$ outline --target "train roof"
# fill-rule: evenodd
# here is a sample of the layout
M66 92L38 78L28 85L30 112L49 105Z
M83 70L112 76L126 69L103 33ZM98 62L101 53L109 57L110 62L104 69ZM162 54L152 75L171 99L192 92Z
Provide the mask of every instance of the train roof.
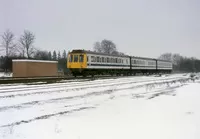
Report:
M166 62L172 62L170 61L164 60L152 58L142 57L133 56L125 55L121 55L109 54L96 52L88 50L74 49L76 50L73 50L69 53L86 53L99 55L112 56L125 57L129 57L141 59L152 60L156 60Z
M124 57L130 57L127 55L121 55L109 54L96 52L87 50L72 50L71 54L72 53L86 53L100 55L113 56Z

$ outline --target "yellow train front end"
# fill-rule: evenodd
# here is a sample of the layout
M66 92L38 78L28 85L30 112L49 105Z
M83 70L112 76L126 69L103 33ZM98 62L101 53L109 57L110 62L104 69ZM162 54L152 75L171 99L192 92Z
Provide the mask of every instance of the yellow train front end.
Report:
M75 76L84 75L84 71L87 67L87 57L86 53L82 52L84 51L78 50L74 50L68 54L67 68L70 70L74 77Z

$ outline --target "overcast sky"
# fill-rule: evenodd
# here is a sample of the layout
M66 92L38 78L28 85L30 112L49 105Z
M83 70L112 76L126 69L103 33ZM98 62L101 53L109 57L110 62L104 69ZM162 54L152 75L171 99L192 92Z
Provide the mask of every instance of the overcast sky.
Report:
M27 29L33 32L36 36L35 46L44 50L70 50L79 48L83 49L92 50L94 42L104 39L112 40L117 46L118 50L127 54L137 56L152 57L156 58L162 53L168 52L179 53L186 56L193 56L200 58L200 0L0 0L0 35L7 29L10 29L15 34L17 39L22 34L24 29Z

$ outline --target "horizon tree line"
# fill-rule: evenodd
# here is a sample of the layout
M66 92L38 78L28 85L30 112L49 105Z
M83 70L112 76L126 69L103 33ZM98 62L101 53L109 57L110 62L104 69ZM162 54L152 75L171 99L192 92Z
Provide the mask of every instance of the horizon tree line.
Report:
M24 30L23 34L17 39L14 35L10 30L6 30L1 36L0 47L0 52L5 51L5 56L0 56L0 69L4 69L2 70L6 72L8 71L12 71L12 59L21 59L28 58L26 59L47 60L57 60L58 62L58 69L61 70L66 70L67 58L67 54L66 50L60 51L48 51L39 49L34 46L34 43L36 39L35 35L31 31L27 30ZM188 57L182 56L178 54L166 53L159 55L158 59L167 60L168 60L172 61L173 65L173 70L179 72L200 72L200 60L196 58L192 57ZM126 55L123 53L118 51L116 44L113 41L105 39L104 40L95 42L93 46L93 51L102 53L118 55Z
M1 35L0 48L0 52L4 51L5 52L5 56L1 55L0 58L0 69L1 69L6 72L11 71L12 71L12 59L26 59L45 60L54 60L58 61L58 69L61 70L66 68L67 53L66 50L60 51L55 51L57 50L51 51L42 50L34 46L34 43L36 39L35 35L30 31L25 29L23 33L17 40L13 33L9 30L7 30Z

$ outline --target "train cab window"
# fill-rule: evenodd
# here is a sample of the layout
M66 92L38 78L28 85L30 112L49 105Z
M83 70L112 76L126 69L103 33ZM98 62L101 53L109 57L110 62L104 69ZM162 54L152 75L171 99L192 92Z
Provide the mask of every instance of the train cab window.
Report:
M78 62L78 55L74 55L74 62Z
M73 55L70 55L69 58L69 62L73 62Z
M83 62L84 61L84 57L85 56L81 55L79 57L79 62Z

